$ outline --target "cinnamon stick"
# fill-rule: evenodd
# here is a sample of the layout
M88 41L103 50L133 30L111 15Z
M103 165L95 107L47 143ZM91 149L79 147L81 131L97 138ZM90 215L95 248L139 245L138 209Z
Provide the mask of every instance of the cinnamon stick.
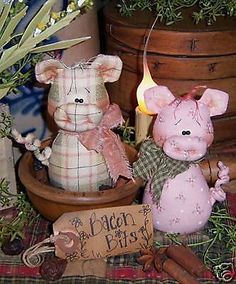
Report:
M166 255L181 266L187 271L191 274L198 277L203 277L206 272L208 272L207 268L198 256L188 247L186 247L182 245L170 245L166 250Z
M162 270L169 274L170 276L181 284L200 284L200 282L198 281L189 273L173 260L169 258L164 254L157 254L155 260L154 265L157 270L158 271L162 271Z

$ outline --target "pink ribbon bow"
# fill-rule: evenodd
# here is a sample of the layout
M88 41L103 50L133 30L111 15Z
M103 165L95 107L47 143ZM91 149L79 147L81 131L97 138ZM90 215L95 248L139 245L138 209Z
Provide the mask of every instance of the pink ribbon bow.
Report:
M103 155L111 177L114 182L121 176L131 179L132 178L132 174L127 157L119 136L114 133L111 129L117 126L123 122L123 118L119 107L115 104L109 106L108 110L104 114L102 119L99 125L94 129L79 133L79 139L82 144L89 150L95 150Z

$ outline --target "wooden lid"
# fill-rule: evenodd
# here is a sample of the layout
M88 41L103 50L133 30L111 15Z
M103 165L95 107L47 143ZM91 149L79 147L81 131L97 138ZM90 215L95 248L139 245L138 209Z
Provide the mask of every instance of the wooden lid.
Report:
M199 56L206 55L217 55L236 54L236 17L218 17L216 22L209 26L204 23L194 24L191 18L192 10L190 8L183 11L184 20L178 22L172 25L168 26L158 22L152 32L148 46L148 52L153 52L162 54L177 55ZM134 49L143 50L144 46L150 27L154 21L155 17L150 11L136 11L132 17L122 16L115 7L114 2L112 2L105 7L104 12L107 36L121 44Z

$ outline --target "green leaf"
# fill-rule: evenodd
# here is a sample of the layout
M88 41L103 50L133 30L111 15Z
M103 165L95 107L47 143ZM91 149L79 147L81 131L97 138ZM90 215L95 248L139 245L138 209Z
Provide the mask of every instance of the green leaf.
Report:
M0 73L6 69L10 67L29 53L31 49L28 47L24 48L17 48L15 52L5 60L4 61L0 66Z
M1 0L0 3L0 16L3 10L3 3L2 2L4 1Z
M16 49L17 49L18 45L17 44L9 48L4 50L0 58L0 62L5 62L3 61L7 60L7 58L11 56ZM0 66L1 68L1 63Z
M6 88L0 89L0 99L4 97L6 94L7 96L7 94L10 89L10 87L8 87Z
M13 17L7 26L0 39L0 45L1 47L5 45L5 44L11 40L11 36L16 27L24 16L25 16L26 12L28 7L26 6L25 8L20 11L17 15Z
M40 46L35 48L30 52L35 53L47 52L60 49L66 49L82 42L87 40L91 38L92 37L84 37L80 38L68 40L65 40L58 42L46 45Z
M22 45L28 38L32 38L35 30L39 22L40 23L42 19L43 18L50 13L52 7L55 2L55 0L48 0L41 8L39 11L30 22L30 23L26 29L20 41L19 45Z
M1 3L1 5L4 5L4 7L1 14L0 19L0 32L1 32L4 25L8 16L10 10L13 2L13 0L11 0L9 4L5 4ZM2 0L1 2L3 2Z
M59 21L57 22L53 25L44 30L42 33L32 38L27 39L23 45L21 46L27 46L32 48L36 46L39 43L47 39L52 35L69 24L76 16L80 14L80 11L75 11L67 15Z
M50 12L49 14L45 14L45 15L41 20L40 22L42 23L46 23L45 24L49 22L50 20Z

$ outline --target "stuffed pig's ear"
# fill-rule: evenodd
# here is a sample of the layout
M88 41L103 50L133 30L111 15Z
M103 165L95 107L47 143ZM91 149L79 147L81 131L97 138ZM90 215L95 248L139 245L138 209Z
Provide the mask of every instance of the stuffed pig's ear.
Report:
M114 82L118 80L120 76L122 68L122 63L121 59L117 56L107 55L98 55L94 61L93 62L91 66L98 70L101 74L103 78L104 82Z
M202 96L198 102L200 102L208 106L210 111L210 116L214 116L223 114L226 111L228 103L229 97L230 96L226 93L222 91L215 89L206 89Z
M146 106L146 107L150 113L156 114L160 112L163 107L169 104L176 99L169 89L165 86L156 86L148 89L144 92L144 99Z
M50 60L47 60L37 63L35 67L35 75L38 82L48 84L53 83L53 82L56 78L60 69L64 69L64 67L59 61L52 59L48 59Z

